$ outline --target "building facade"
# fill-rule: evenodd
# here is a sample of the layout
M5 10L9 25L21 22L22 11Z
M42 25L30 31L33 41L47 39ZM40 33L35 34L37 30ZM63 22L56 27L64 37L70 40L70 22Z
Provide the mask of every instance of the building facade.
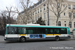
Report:
M42 17L42 20L44 20L46 25L52 26L56 26L56 22L57 18L54 13L50 10L51 6L50 8L51 5L48 0L38 0L38 3L37 3L30 7L32 9L27 10L30 12L31 10L31 15L32 19L28 20L28 23L32 23L30 22L35 23L38 19L38 18ZM58 22L58 26L63 26L71 28L70 29L70 31L74 30L72 29L75 28L75 2L64 0L62 3L62 8L63 10L65 6L66 7L65 11L61 12L63 13L59 16ZM22 22L22 18L21 20L20 16L25 16L24 12L25 14L25 11L24 11L20 13L17 18L17 23L19 24L23 24ZM56 11L55 9L54 11ZM30 14L30 13L29 12L29 14Z

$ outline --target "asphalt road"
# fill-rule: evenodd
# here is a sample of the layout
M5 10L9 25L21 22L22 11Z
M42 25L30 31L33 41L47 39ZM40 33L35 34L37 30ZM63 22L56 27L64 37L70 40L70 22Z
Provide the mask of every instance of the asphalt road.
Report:
M5 38L2 36L0 36L0 50L75 50L75 40L65 40L57 41L51 40L53 41L49 40L37 41L33 40L35 41L28 41L23 43L19 42L5 42L3 39Z

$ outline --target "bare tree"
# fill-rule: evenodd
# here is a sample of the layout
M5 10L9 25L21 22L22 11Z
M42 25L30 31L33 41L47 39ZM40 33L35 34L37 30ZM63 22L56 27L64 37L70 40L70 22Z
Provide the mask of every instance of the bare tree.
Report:
M56 26L58 26L58 20L61 14L66 10L67 6L68 5L64 4L66 5L63 4L64 0L48 0L48 3L50 6L49 10L54 13L54 14L57 18L56 22ZM62 6L64 5L65 7Z
M31 5L32 5L32 2L30 0L20 0L20 3L22 7L21 7L23 11L23 14L21 14L22 12L21 13L17 10L18 11L19 17L18 18L19 18L22 24L27 24L30 19L30 18L32 19L30 15L31 15L32 12L31 12ZM20 13L20 14L19 13Z
M5 10L7 17L7 19L9 19L8 23L11 24L12 22L12 18L15 17L16 13L17 15L17 10L13 10L12 11L13 7L8 8L7 6L6 8L6 12ZM15 21L15 23L16 23L16 22Z
M1 12L0 15L1 13L0 22L0 28L4 29L6 26L6 16L5 12Z
M14 15L16 15L16 12L12 10L12 6L10 9L7 7L6 6L6 10L2 11L0 14L0 27L1 29L5 29L7 23L8 24L12 24L16 23L16 20L13 19Z

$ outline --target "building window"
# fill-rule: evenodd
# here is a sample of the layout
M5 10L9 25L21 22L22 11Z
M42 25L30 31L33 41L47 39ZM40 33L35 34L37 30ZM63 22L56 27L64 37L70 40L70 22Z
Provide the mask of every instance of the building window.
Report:
M63 4L63 7L65 7L65 4Z
M68 5L68 9L71 9L71 5Z
M73 9L75 9L75 5L73 5Z
M73 13L73 18L75 18L75 13Z
M66 23L65 26L66 28Z
M42 14L39 16L42 17Z
M45 11L45 6L44 9Z
M48 3L47 5L47 10L48 8Z
M38 8L38 12L39 14L39 10Z
M37 10L36 13L37 15Z
M46 6L45 3L44 6Z
M74 29L75 27L75 21L74 23Z
M42 12L42 8L40 8L40 12Z
M65 20L64 22L66 22Z
M69 13L69 18L71 18L71 14L72 15L70 11Z
M64 15L65 17L65 12Z
M33 14L34 16L34 11Z
M69 27L72 28L72 22L69 22Z
M60 4L58 2L58 8L60 8Z
M61 21L59 21L58 24L58 26L61 26Z
M44 9L45 11L45 6L46 6L44 3Z

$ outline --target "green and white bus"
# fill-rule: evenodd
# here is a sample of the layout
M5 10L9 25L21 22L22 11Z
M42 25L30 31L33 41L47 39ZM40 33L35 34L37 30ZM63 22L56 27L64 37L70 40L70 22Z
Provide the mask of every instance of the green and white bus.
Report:
M39 40L45 39L43 40L48 39L50 39L48 40L54 39L58 41L58 40L63 39L70 39L70 29L68 27L54 26L47 26L33 25L25 25L11 24L7 24L6 27L6 32L4 40L7 41L13 41L17 40L15 41L19 40L23 42L27 40L32 40L36 39L34 40L41 39Z

